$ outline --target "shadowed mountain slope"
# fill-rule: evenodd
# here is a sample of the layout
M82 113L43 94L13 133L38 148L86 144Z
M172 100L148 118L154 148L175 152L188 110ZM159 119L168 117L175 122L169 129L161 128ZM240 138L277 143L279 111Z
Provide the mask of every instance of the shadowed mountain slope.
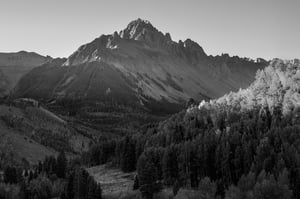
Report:
M35 67L39 66L53 59L49 56L45 57L33 52L29 52L21 51L20 52L14 53L0 53L0 97L8 94L11 90L17 83L21 77Z
M232 57L226 54L219 56L207 56L201 46L189 39L177 42L173 41L169 33L164 34L158 30L148 21L138 19L131 22L124 30L108 35L103 35L88 44L83 45L62 63L48 63L34 70L22 78L13 95L17 97L52 98L61 98L84 99L95 101L116 101L121 103L144 107L151 109L159 109L167 104L178 105L182 106L190 97L199 100L221 97L225 93L247 87L254 79L256 71L266 65L266 61L253 61L246 58Z

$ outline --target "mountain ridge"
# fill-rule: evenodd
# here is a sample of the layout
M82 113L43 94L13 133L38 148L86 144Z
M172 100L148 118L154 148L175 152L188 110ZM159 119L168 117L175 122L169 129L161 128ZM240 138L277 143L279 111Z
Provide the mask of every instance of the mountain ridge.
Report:
M17 83L22 76L27 73L32 69L49 61L53 59L49 56L46 56L46 57L34 52L18 51L20 52L4 53L0 53L0 97L3 96L8 95L9 93Z
M58 65L43 67L53 71L59 71L64 74L56 74L62 78L50 86L51 93L46 94L52 98L71 98L99 100L112 100L122 102L123 100L130 104L134 104L138 106L151 105L154 103L166 102L170 104L182 104L191 97L197 100L219 97L230 91L235 91L240 88L245 88L253 81L256 71L264 67L267 62L256 62L249 59L234 57L230 57L227 53L220 56L208 56L200 45L190 39L177 42L173 41L169 33L164 34L158 30L148 21L138 19L129 23L127 27L119 32L115 32L110 35L102 35L89 43L82 45L73 53L68 57L66 61L59 66ZM46 74L39 84L32 87L25 81L32 81L28 77L24 76L14 91L14 96L22 96L44 98L43 93L43 84L47 85L46 81L51 82L51 76Z

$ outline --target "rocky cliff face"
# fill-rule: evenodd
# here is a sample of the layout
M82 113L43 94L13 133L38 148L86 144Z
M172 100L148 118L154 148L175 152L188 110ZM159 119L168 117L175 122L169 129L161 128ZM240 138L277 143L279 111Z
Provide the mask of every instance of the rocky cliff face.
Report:
M235 91L240 88L247 87L254 79L256 70L264 67L265 63L252 61L244 58L230 57L225 54L221 56L207 56L201 46L190 39L177 42L173 41L169 33L164 34L158 30L148 21L138 19L130 23L125 29L110 35L102 35L93 41L78 48L62 65L44 66L25 76L14 92L16 96L39 97L63 97L95 100L111 100L149 107L158 104L181 104L191 97L198 100L219 97L230 91ZM45 75L39 79L39 85L47 84L49 92L45 93L40 86L33 86L27 83L33 79L38 79L41 73ZM45 82L54 82L51 85Z
M28 72L33 68L43 64L52 59L51 57L45 57L35 53L31 52L19 51L21 52L13 53L0 53L0 97L8 94L11 90L17 83L22 76Z

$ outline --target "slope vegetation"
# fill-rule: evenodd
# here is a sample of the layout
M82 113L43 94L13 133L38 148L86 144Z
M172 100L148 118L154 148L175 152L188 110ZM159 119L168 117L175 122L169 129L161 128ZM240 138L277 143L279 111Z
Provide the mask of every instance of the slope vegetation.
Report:
M270 110L274 110L274 108L279 108L282 110L283 114L287 114L299 108L300 106L300 63L297 59L289 61L286 61L278 59L274 59L266 68L257 72L255 81L246 89L242 89L239 91L234 93L234 92L229 93L218 99L207 102L203 101L199 106L199 109L204 108L224 109L241 110L250 110L258 106L267 106Z
M88 149L89 144L93 143L95 138L101 134L88 127L68 121L53 113L41 106L35 106L13 102L14 103L0 105L0 129L1 137L0 147L4 150L0 152L5 156L1 156L1 165L4 161L9 164L13 164L19 165L25 162L32 164L36 164L39 160L43 160L47 156L54 155L61 151L65 151L70 155L76 155ZM24 101L28 99L19 99Z

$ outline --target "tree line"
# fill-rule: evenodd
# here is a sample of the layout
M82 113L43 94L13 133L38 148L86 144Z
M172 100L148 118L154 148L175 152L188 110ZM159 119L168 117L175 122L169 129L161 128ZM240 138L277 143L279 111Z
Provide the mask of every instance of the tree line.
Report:
M84 168L83 166L74 160L68 161L64 152L62 152L56 157L52 156L44 157L46 158L33 167L24 169L20 167L7 166L4 171L4 182L0 184L0 199L47 199L51 198L72 199L102 199L102 192L100 184L95 181Z
M218 197L225 198L264 198L271 196L275 198L300 198L300 156L299 152L300 130L299 110L295 110L288 114L283 116L281 107L274 107L271 111L267 105L243 112L235 111L221 111L215 114L208 111L199 111L189 115L184 111L175 115L163 122L146 126L142 132L133 135L129 135L119 140L99 143L97 149L93 148L88 152L85 159L87 164L103 164L109 161L116 164L125 172L131 172L137 170L138 176L135 183L135 188L139 188L145 198L152 198L153 194L165 187L173 187L175 194L179 188L202 190L201 186L207 187L206 190L215 190L209 194L212 198ZM98 158L99 162L93 162Z

